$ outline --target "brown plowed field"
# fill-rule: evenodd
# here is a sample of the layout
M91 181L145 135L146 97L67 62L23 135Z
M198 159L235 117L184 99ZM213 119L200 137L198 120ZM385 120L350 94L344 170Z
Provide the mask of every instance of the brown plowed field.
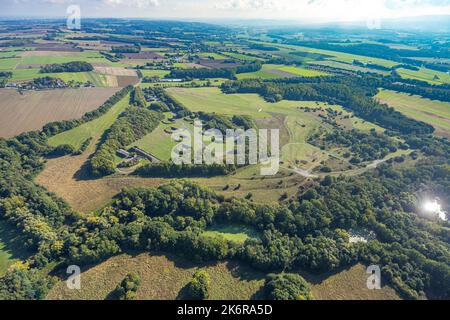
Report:
M81 118L85 113L96 109L100 106L111 96L118 91L118 88L88 88L84 89L66 89L43 91L28 91L21 94L14 90L6 89L0 89L0 137L9 138L28 131L39 130L49 122Z

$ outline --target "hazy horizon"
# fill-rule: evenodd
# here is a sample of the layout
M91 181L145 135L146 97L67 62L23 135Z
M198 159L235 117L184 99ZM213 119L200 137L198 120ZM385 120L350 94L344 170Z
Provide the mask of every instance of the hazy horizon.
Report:
M390 19L427 16L441 16L450 15L450 0L298 0L294 1L290 0L127 0L78 0L0 0L0 4L2 8L1 17L6 18L24 17L29 18L64 18L69 5L80 5L82 16L86 18L138 18L161 19L203 20L256 20L297 21L307 23L347 22L363 21L373 19Z

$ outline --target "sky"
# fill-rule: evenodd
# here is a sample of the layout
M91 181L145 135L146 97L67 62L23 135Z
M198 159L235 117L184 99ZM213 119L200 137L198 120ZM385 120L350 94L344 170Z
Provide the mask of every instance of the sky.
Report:
M81 17L125 17L162 19L167 18L194 19L260 19L312 21L322 22L333 21L361 21L371 19L379 19L409 17L428 15L450 15L450 0L0 0L0 17L65 17L69 5L78 5L81 10Z

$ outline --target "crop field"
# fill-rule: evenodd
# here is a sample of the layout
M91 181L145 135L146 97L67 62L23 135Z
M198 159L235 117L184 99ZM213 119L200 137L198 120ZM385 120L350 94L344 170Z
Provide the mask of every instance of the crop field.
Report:
M106 75L101 72L58 73L52 73L40 74L40 67L44 65L58 63L65 63L75 61L83 61L95 64L101 64L105 66L111 66L112 64L97 52L92 51L86 52L72 52L50 51L24 51L16 54L14 58L10 58L0 59L0 71L9 71L13 73L11 81L23 81L45 76L55 77L67 82L72 80L84 83L89 81L97 87L118 87L117 82L112 85L108 80ZM109 68L104 67L106 71Z
M136 272L141 278L141 284L137 293L137 299L144 300L173 300L183 298L182 289L188 284L197 268L202 267L207 271L211 278L210 299L215 300L246 300L254 298L264 283L265 276L237 263L225 262L202 266L171 255L152 255L145 253L135 256L125 254L114 257L82 273L82 290L68 290L65 281L60 281L50 292L47 297L48 300L83 299L92 300L107 299L110 294L129 272Z
M389 75L389 72L385 71L358 66L352 64L335 61L329 60L326 60L322 61L315 61L309 62L312 64L326 66L334 68L352 71L359 71L367 73L375 73L385 75Z
M140 70L142 73L144 77L155 77L155 76L159 77L163 77L168 74L170 73L170 71L164 70Z
M427 99L419 96L415 96L388 90L381 90L379 94L376 97L379 101L385 103L408 116L417 120L426 122L436 128L437 134L448 137L450 137L450 103Z
M89 111L95 110L117 91L117 89L109 88L88 88L84 89L72 89L41 91L27 91L20 95L16 90L0 89L0 108L2 115L0 118L0 137L11 137L27 131L39 130L47 123L55 121L77 119Z
M365 56L344 53L333 51L324 50L306 47L291 45L282 45L266 43L262 44L271 45L283 49L284 49L285 53L294 52L298 51L303 52L315 54L319 54L331 56L332 57L325 60L334 60L347 63L353 63L354 59L360 61L364 63L371 63L383 66L390 68L394 66L398 65L398 63L390 60L374 58Z

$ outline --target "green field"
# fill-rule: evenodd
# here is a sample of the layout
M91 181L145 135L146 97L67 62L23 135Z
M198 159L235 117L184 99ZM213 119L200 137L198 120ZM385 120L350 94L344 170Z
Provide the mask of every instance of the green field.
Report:
M216 113L228 115L248 115L258 119L271 118L273 113L286 114L298 114L297 107L309 107L313 108L317 106L316 102L310 101L283 101L276 103L271 103L267 102L257 94L236 94L228 95L221 92L219 88L170 88L166 91L192 111L197 112L202 111L210 113ZM319 103L320 106L327 106L323 103Z
M16 261L25 259L28 255L27 251L24 248L23 240L19 238L14 230L3 221L0 221L0 276L5 272L6 272L9 266Z
M225 56L217 53L201 52L203 53L198 54L200 57L208 59L210 57L215 59L216 60L225 60L229 58Z
M418 71L408 70L410 69L405 69L399 68L401 69L397 69L398 74L404 78L417 80L424 81L428 82L432 84L441 84L450 83L450 74L433 70L428 69L426 68L422 68Z
M168 124L167 120L174 116L170 113L165 113L166 119L152 132L141 139L135 142L127 148L130 148L136 146L150 153L159 159L165 161L171 160L171 154L172 150L178 143L172 140L171 135L165 132L165 130L172 128L170 127L179 128L186 125L190 130L193 126L181 120L179 120L175 123Z
M215 226L211 226L207 231L202 234L209 237L222 237L229 241L236 243L241 244L250 239L256 239L259 237L257 232L253 229L248 227L240 226L234 226L230 225L226 226L222 225Z
M261 70L255 72L249 73L238 74L236 78L241 79L257 78L266 79L276 79L286 77L293 77L297 76L310 77L322 76L327 74L319 71L311 70L300 68L293 66L288 66L272 64L264 64Z
M329 60L326 60L322 61L313 61L310 63L340 69L352 71L359 71L367 73L375 73L385 75L389 75L390 73L391 72L374 69L358 66L352 64L335 61Z
M95 139L100 137L116 120L121 113L128 107L130 96L128 95L120 101L105 114L102 116L92 121L83 124L73 129L54 136L49 139L49 144L52 146L57 146L67 144L72 146L77 149L80 148L82 143L91 137Z
M53 73L43 74L39 73L40 69L35 66L50 64L61 63L65 63L73 61L83 61L91 63L106 63L109 65L113 65L98 52L88 51L90 52L74 52L69 54L65 54L61 56L50 55L46 56L27 56L21 57L19 53L13 53L17 55L17 58L10 58L0 59L0 70L13 72L12 81L20 81L29 80L40 77L47 76L59 78L66 82L68 82L72 80L84 83L90 80L96 87L106 87L107 85L106 76L93 72L67 73ZM7 56L13 54L9 52L0 52L0 54ZM20 68L18 65L31 66L31 68Z
M263 43L264 44L274 46L284 50L281 51L281 54L289 55L289 53L295 51L315 53L332 56L332 58L328 58L325 60L334 60L342 62L351 63L355 60L360 61L364 63L371 63L383 66L390 68L399 64L399 63L385 59L381 59L364 56L344 53L333 51L324 50L306 47L291 45L283 45L268 43ZM300 58L294 55L290 55L291 57Z
M381 90L376 98L383 102L388 104L392 107L401 112L407 116L420 121L423 121L435 127L437 131L437 133L446 136L450 136L450 103L427 99L419 96L415 96L388 90Z
M95 72L77 72L55 73L39 73L40 69L32 68L30 69L16 69L12 71L13 75L11 79L13 81L20 81L29 80L41 77L51 77L58 78L66 82L73 81L84 83L88 81L92 83L97 87L108 87L107 83L106 76Z
M140 70L142 73L144 77L159 77L161 78L170 73L170 71L164 70Z

